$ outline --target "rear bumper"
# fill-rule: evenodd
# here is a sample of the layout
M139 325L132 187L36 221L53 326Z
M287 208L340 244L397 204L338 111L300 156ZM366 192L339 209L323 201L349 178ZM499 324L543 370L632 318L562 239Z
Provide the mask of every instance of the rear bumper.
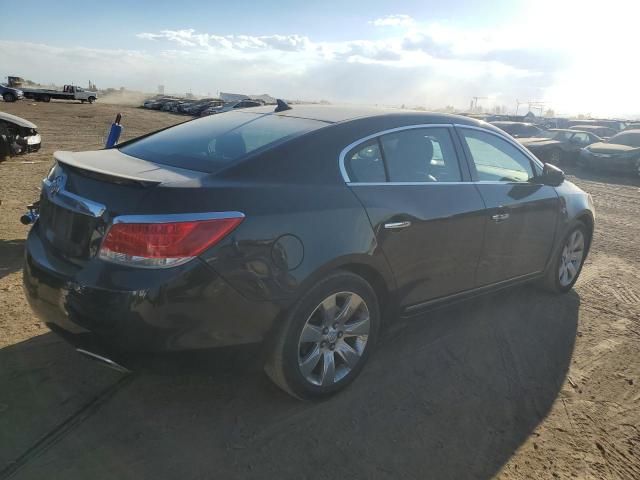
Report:
M91 344L132 351L171 351L217 347L261 341L268 334L280 310L274 303L249 301L229 285L210 267L198 259L179 267L167 269L143 269L119 266L93 259L81 267L57 257L40 237L37 222L29 234L26 247L23 272L24 289L32 310L52 329L80 348Z

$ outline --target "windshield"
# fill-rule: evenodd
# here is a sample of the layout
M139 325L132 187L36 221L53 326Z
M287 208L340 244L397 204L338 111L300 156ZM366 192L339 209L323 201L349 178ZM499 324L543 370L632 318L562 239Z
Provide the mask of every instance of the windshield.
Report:
M632 147L636 147L640 148L640 132L630 132L624 133L625 132L618 134L609 139L609 143L629 146Z
M573 132L559 131L547 131L549 132L544 132L540 135L543 136L547 136L547 139L548 138L560 141L568 141L573 134Z
M313 130L323 127L326 123L318 121L271 114L259 114L247 112L228 112L184 123L123 145L120 149L124 154L165 165L212 173L222 170L248 154Z

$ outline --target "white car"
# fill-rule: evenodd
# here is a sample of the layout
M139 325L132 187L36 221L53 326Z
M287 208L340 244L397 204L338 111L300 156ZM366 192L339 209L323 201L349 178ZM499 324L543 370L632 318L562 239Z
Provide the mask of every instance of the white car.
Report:
M21 154L36 152L41 148L41 136L38 134L36 125L29 121L20 117L6 113L0 111L0 151L3 147L8 149L8 154L11 156Z

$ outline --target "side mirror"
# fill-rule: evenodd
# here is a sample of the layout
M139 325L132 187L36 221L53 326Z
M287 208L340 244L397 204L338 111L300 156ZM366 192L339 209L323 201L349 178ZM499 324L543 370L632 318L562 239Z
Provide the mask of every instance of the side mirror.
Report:
M545 163L543 169L541 179L543 184L551 186L558 186L562 184L565 179L565 175L563 171L557 167L549 163Z

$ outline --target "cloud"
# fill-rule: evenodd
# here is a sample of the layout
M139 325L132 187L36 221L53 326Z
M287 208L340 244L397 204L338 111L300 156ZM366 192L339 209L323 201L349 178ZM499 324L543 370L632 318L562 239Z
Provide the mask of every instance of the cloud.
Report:
M620 48L612 49L596 37L583 36L580 50L576 48L562 18L548 17L545 9L536 5L522 20L502 25L472 27L452 24L423 23L406 15L391 15L368 22L380 28L370 37L323 41L301 34L244 35L240 32L232 35L198 31L192 28L141 32L137 34L137 49L84 48L0 40L0 63L8 73L16 72L34 80L61 84L73 81L84 84L89 78L101 87L126 87L153 92L159 83L166 85L167 91L207 94L222 91L268 92L275 96L297 99L326 99L332 101L423 106L434 109L449 104L465 109L472 96L487 96L484 106L515 105L515 99L546 100L557 112L629 115L640 112L640 101L632 95L634 78L638 78L638 68L623 46L633 44L632 16L620 29ZM543 23L561 36L531 36L532 27ZM602 86L615 81L624 87L602 92ZM595 28L604 12L598 12L587 26ZM587 105L585 100L598 95Z
M377 27L405 27L413 25L415 23L414 19L407 15L403 14L393 14L395 15L390 15L370 21L371 24Z
M310 43L307 37L299 35L272 35L264 36L232 35L222 36L205 33L198 33L193 29L183 29L181 30L163 30L157 33L142 32L136 35L138 38L146 40L165 41L177 43L180 47L196 47L234 49L238 50L267 49L286 51L297 51L305 49Z

